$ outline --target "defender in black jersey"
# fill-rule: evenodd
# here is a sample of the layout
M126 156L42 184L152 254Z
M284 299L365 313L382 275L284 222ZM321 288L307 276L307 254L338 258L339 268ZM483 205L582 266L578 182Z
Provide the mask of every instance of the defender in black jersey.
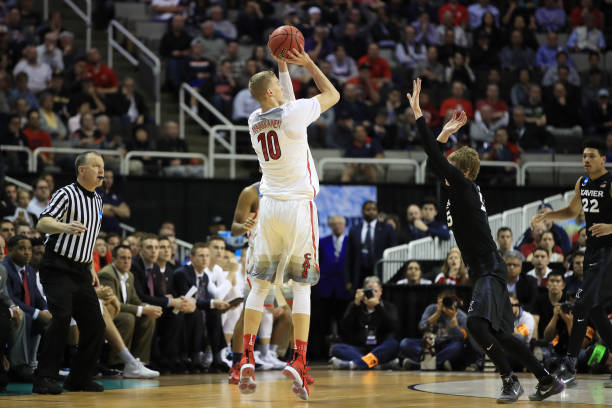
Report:
M502 392L497 401L503 403L517 401L523 391L518 379L513 373L504 352L511 354L517 359L537 377L539 382L534 393L528 397L532 400L541 400L562 391L565 386L555 377L550 375L535 358L524 343L513 336L513 315L507 289L507 269L492 238L485 205L478 185L474 183L480 169L480 161L475 150L468 147L463 147L452 154L446 159L435 141L422 115L419 103L421 80L417 79L413 84L413 94L407 95L417 121L417 126L421 141L428 156L428 163L434 172L444 181L448 191L447 214L448 225L454 233L456 241L474 283L473 295L469 306L467 325L469 333L487 354L499 370L503 383ZM466 112L455 112L452 119L446 123L437 140L440 144L446 143L450 135L458 131L467 121Z
M577 292L573 315L573 323L567 355L560 366L557 373L567 386L575 385L576 372L575 367L577 356L586 331L587 322L590 317L598 332L608 347L612 347L612 326L604 309L612 300L612 175L605 169L605 159L607 151L605 142L598 139L589 139L583 145L582 160L587 176L580 177L576 183L574 194L568 206L562 209L539 215L533 218L534 223L549 220L563 220L575 218L582 209L585 215L587 234L587 247L584 260L585 268L583 286ZM612 388L612 377L603 384L607 388Z

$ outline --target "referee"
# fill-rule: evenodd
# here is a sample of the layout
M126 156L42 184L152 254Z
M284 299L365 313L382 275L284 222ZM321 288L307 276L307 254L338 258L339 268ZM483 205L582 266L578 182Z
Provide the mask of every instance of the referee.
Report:
M45 252L40 265L40 277L47 299L49 310L53 316L51 323L42 340L38 371L33 387L33 393L46 394L59 394L63 389L55 382L61 363L71 317L76 320L79 331L78 352L73 360L71 370L63 386L66 390L100 392L104 390L103 386L93 380L96 365L103 343L105 326L94 287L100 284L91 264L94 245L100 230L103 206L102 199L94 190L102 184L104 173L104 161L98 153L90 151L78 155L75 161L77 176L76 182L60 188L52 197L39 219L36 229L47 234L45 242Z

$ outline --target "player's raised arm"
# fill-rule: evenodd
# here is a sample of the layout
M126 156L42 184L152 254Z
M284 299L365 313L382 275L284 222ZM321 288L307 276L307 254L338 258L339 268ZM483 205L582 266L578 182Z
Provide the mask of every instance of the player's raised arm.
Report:
M408 93L407 96L416 119L418 133L420 136L421 142L428 156L428 163L434 172L439 176L447 179L451 184L455 181L463 180L464 176L458 169L449 163L442 153L422 114L419 101L421 86L421 81L418 77L413 83L413 94ZM465 122L461 123L461 117L450 124L445 133L444 129L441 135L449 134L441 138L447 140L451 133L447 133L451 130L457 131Z
M296 100L290 76L288 70L287 63L283 59L276 56L272 54L272 57L276 60L278 64L279 76L279 80L285 100L288 102Z
M340 98L340 94L329 80L312 60L308 54L304 50L301 46L299 50L292 49L287 52L287 61L294 64L304 66L312 76L317 87L321 93L316 96L321 106L321 114L336 104Z
M580 197L580 179L578 179L576 183L573 196L569 204L565 207L555 211L545 212L547 213L538 214L532 218L532 224L539 223L547 220L551 221L572 219L578 216L582 208L582 205Z

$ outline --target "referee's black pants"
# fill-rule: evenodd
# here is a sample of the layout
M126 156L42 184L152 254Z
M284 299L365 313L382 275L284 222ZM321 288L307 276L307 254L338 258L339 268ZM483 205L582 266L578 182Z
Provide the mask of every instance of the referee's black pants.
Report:
M104 340L105 324L102 317L99 301L92 285L92 279L89 264L75 262L47 250L40 264L40 278L46 295L49 310L53 317L50 325L43 338L40 350L38 377L56 377L59 371L64 352L71 316L76 320L79 331L78 351L72 363L70 374L71 380L74 385L82 384L91 379L95 374L96 363L100 355Z

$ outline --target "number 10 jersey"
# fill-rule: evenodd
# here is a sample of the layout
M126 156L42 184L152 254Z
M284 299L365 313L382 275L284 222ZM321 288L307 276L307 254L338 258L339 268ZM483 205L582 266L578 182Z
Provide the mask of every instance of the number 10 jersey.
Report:
M607 171L604 175L596 179L591 179L589 176L580 178L580 196L586 221L587 239L587 247L590 249L597 249L605 247L612 247L612 235L607 235L600 237L594 237L590 231L590 227L597 223L603 223L608 224L612 223L612 199L611 195L612 181L612 175Z
M319 118L321 111L320 102L315 98L291 101L262 113L260 109L255 110L248 119L248 124L252 145L257 155L262 172L260 191L263 196L283 201L290 200L311 200L316 196L319 190L319 181L312 157L307 138L307 127Z

